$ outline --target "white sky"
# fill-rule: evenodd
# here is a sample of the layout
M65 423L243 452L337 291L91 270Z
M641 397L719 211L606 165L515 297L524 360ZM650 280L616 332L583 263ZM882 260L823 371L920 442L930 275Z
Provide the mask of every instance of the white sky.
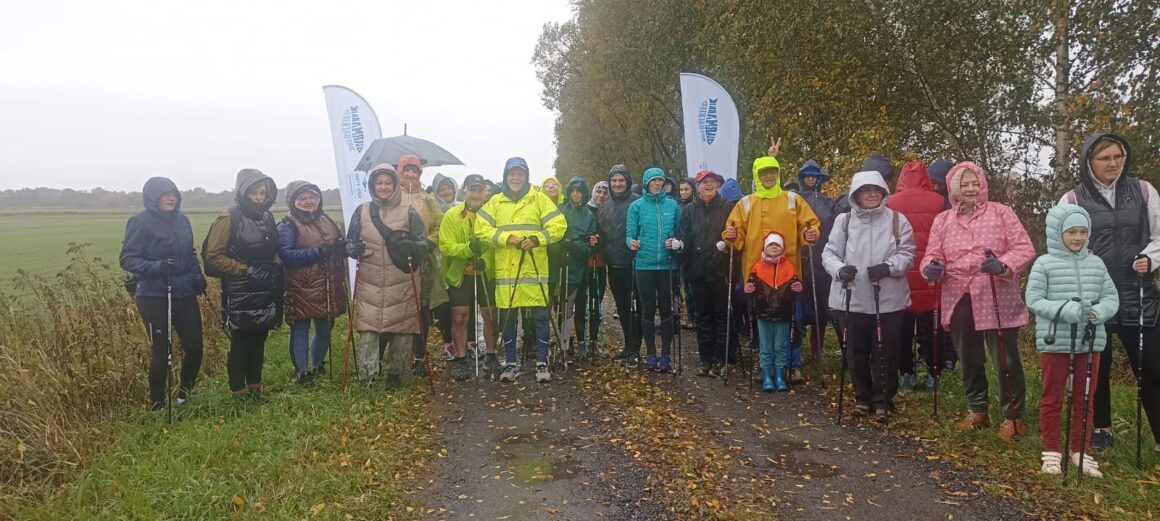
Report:
M409 134L434 141L458 156L467 166L429 168L424 175L425 182L438 170L457 178L473 172L498 180L505 158L519 154L528 160L534 181L552 175L554 115L540 104L540 87L530 60L543 23L565 21L572 15L567 0L487 1L456 0L330 1L34 1L7 0L0 5L0 189L41 186L84 189L139 190L146 178L164 174L183 188L232 189L235 173L252 166L275 178L280 187L294 179L308 179L324 187L338 186L322 85L342 84L364 96L377 112L384 136L399 135L407 122Z

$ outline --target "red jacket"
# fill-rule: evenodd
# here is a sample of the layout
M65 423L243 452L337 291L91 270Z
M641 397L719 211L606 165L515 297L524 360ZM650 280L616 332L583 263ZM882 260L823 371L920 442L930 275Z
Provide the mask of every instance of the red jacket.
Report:
M917 313L933 311L935 303L935 289L920 275L919 262L925 254L931 229L936 216L945 209L945 202L941 195L934 191L925 164L921 161L907 162L903 167L896 190L888 199L887 206L905 216L911 226L916 246L915 261L907 272L907 278L911 292L911 304L906 310Z

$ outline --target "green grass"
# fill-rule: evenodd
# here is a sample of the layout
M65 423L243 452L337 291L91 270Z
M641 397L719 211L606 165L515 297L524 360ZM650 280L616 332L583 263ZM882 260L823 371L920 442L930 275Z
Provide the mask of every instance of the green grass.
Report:
M13 519L248 519L262 513L264 518L377 519L411 517L414 501L409 496L428 461L436 457L426 386L416 385L396 393L364 388L353 380L347 392L340 391L341 353L345 328L336 328L334 379L325 378L310 389L288 382L292 372L286 352L286 336L275 334L268 340L264 379L273 401L263 407L234 401L225 384L224 372L199 383L192 405L176 409L172 425L160 414L147 413L144 404L104 427L117 434L113 443L89 459L73 480L42 498L29 499L17 507Z

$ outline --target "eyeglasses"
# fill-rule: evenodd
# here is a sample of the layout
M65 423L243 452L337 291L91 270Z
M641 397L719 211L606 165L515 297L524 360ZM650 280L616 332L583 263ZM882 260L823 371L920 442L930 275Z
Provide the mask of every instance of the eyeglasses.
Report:
M1126 157L1124 154L1116 154L1108 156L1098 156L1092 159L1099 162L1105 164L1112 163L1121 163L1125 161Z

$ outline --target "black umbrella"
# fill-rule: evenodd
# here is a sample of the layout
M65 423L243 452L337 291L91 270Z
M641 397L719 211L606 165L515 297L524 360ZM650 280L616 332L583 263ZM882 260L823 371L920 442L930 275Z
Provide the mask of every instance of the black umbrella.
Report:
M462 161L445 149L429 141L408 135L401 135L392 137L375 139L366 150L356 167L356 170L366 172L378 164L387 163L395 166L401 157L408 154L418 156L424 166L463 165Z

